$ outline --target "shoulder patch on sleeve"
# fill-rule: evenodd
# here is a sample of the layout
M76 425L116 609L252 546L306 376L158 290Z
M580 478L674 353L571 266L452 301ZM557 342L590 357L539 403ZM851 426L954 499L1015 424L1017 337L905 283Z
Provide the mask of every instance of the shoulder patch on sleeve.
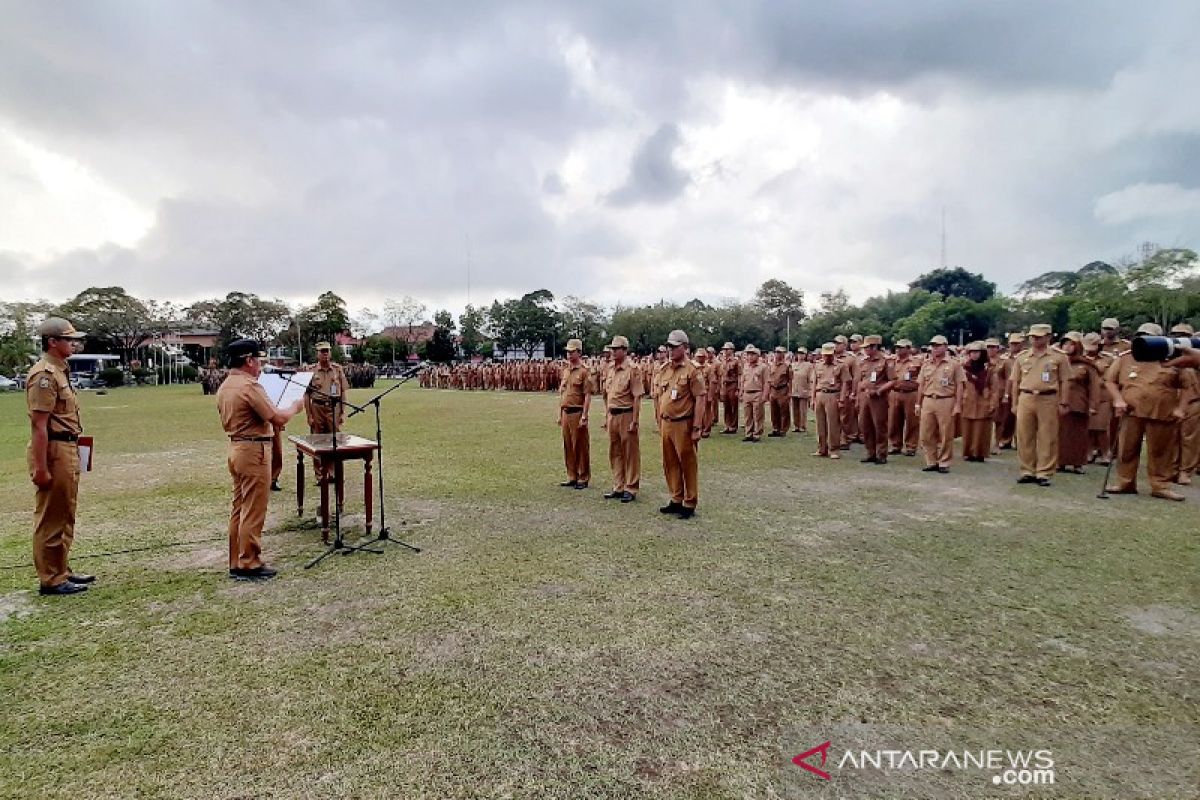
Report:
M51 384L50 378L44 375L39 379L38 384L39 388L45 389L50 388Z

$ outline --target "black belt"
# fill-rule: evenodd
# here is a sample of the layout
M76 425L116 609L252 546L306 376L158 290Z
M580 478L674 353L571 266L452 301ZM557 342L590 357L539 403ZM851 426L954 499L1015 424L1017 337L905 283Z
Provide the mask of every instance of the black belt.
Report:
M584 410L582 406L573 406L571 407L563 407L563 411L569 414L580 413Z
M916 389L893 389L892 391L895 393L899 393L903 394L912 393L918 390Z
M676 417L663 416L664 420L675 422L691 420L693 415L692 414Z
M63 432L48 432L48 440L52 441L71 442L77 442L80 435Z
M628 413L632 411L632 408L610 408L609 413L613 415L618 415Z
M231 436L230 439L234 442L272 442L274 437L270 436L258 437L237 437Z
M923 399L955 400L955 396L946 396L932 395L926 394Z
M819 389L818 392L823 393L831 393L840 394L842 390L838 389Z
M1052 395L1057 394L1058 390L1038 390L1020 389L1020 392L1024 394L1029 394L1037 396L1046 395Z

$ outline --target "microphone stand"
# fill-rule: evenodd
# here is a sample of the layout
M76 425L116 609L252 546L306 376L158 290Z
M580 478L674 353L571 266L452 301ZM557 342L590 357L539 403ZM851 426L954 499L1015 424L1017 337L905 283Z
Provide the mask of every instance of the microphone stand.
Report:
M366 544L372 544L376 542L389 543L401 546L415 552L421 552L420 548L399 539L392 538L390 529L386 526L386 505L384 493L383 468L383 454L382 431L380 413L382 399L413 378L420 371L420 367L414 367L402 373L401 379L392 386L367 401L361 407L357 407L348 415L348 419L365 410L367 406L373 406L376 429L376 440L379 450L377 469L379 500L379 531L375 539L367 540Z
M380 550L371 550L366 547L347 544L343 538L340 521L342 509L342 504L340 495L341 481L336 480L341 473L341 465L337 458L338 446L338 417L341 406L346 405L360 412L362 409L342 398L335 383L331 392L324 392L309 385L303 387L306 393L316 396L319 401L329 405L331 410L332 432L331 439L335 477L333 522L334 538L325 551L305 565L306 570L313 567L331 554L338 553L345 555L355 551L361 551L382 554ZM284 373L283 378L288 384L301 385L292 379L290 374ZM328 496L327 479L324 493Z

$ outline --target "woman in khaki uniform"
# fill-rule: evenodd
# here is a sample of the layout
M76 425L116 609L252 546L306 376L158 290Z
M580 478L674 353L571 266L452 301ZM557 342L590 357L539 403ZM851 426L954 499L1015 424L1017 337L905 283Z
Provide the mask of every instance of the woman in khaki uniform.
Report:
M1089 447L1088 423L1096 411L1096 401L1100 394L1100 376L1093 362L1086 358L1082 334L1072 331L1064 335L1060 345L1069 362L1066 387L1067 411L1060 419L1058 471L1083 474L1083 465L1088 461Z
M1090 463L1098 463L1102 466L1108 466L1112 457L1112 444L1109 438L1109 431L1113 414L1111 397L1104 387L1104 377L1115 358L1111 353L1100 349L1101 339L1100 335L1094 332L1083 335L1085 357L1089 360L1098 373L1100 385L1097 397L1093 402L1095 413L1089 416L1088 431Z
M964 371L966 382L963 395L961 420L962 434L963 461L982 463L990 453L992 430L1000 391L996 366L988 360L985 342L973 341L967 345Z

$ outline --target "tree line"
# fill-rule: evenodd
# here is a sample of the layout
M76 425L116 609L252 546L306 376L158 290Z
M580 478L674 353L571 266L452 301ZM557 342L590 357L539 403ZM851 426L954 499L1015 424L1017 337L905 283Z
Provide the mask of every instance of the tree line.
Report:
M1012 295L998 294L994 283L962 267L936 269L919 276L902 292L889 292L854 306L842 288L821 293L813 306L807 303L803 292L778 279L766 280L749 300L710 305L698 299L609 308L572 295L559 299L546 288L479 306L468 305L456 320L448 310L437 310L430 320L427 305L412 297L386 301L378 311L366 307L352 314L342 298L330 290L296 309L283 301L240 292L187 305L135 298L120 287L91 287L62 304L39 302L0 303L0 368L8 373L25 368L36 353L33 334L38 320L51 313L66 316L89 335L90 351L118 353L128 360L139 349L188 324L218 331L219 345L242 336L283 347L301 360L313 360L313 344L349 333L360 342L352 350L351 360L379 364L406 360L411 353L432 361L492 355L494 347L525 354L561 355L569 338L581 338L588 353L599 352L615 332L627 336L634 352L651 353L674 328L687 331L694 345L719 347L726 341L769 348L779 345L816 347L838 335L881 334L888 344L903 337L922 344L938 333L961 343L1025 329L1033 322L1049 322L1056 332L1097 330L1105 317L1118 317L1128 330L1147 320L1163 325L1200 320L1200 279L1197 254L1190 249L1143 246L1138 254L1111 264L1095 261L1074 270L1050 270L1020 285Z

